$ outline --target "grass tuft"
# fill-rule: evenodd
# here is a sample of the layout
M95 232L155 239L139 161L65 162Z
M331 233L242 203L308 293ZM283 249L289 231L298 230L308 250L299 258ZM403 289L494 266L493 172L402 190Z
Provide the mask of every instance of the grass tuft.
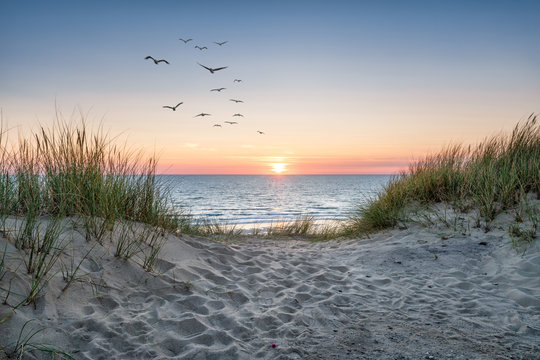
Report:
M57 262L67 245L60 240L67 227L65 218L73 219L77 228L81 225L88 241L94 240L101 244L108 238L117 241L115 255L126 259L143 252L142 266L147 270L151 270L162 247L167 232L175 232L182 224L183 218L174 214L167 185L156 180L156 157L145 159L141 152L132 151L99 128L92 131L86 126L84 120L77 124L57 120L51 128L40 127L38 131L25 138L19 137L18 141L8 146L6 131L0 125L0 233L14 232L14 245L23 253L23 261L31 278L25 304L35 303L55 271ZM61 270L68 286L75 279L80 264L72 263L68 266L61 264ZM117 237L110 236L115 228L123 229ZM6 229L8 223L16 228ZM6 222L10 216L14 221Z
M23 227L19 232L19 247L25 248L39 217L46 215L53 216L61 214L81 218L88 237L100 241L118 220L146 223L168 231L177 229L179 225L179 217L171 216L172 210L170 198L167 188L155 179L157 161L154 156L144 160L142 153L133 151L117 144L115 140L101 129L91 132L83 121L76 125L58 120L51 129L41 127L38 132L25 139L19 139L16 145L8 149L6 142L6 132L0 130L0 217L2 227L6 216L23 216L26 220Z
M24 323L19 332L17 340L9 346L3 349L6 355L12 358L21 359L26 358L24 354L39 351L48 354L51 359L66 359L73 360L74 358L72 355L52 345L33 342L32 339L46 328L40 326L27 328L28 325L36 319L30 319Z
M477 209L488 230L489 224L497 215L518 205L525 193L536 193L540 198L540 125L534 113L525 122L517 124L510 135L500 135L486 139L475 147L456 145L448 147L438 154L429 156L411 165L408 172L396 176L376 198L358 210L352 220L347 232L353 234L363 234L395 226L406 219L407 207L415 204L430 205L441 202L449 203L457 210L465 212L473 208Z

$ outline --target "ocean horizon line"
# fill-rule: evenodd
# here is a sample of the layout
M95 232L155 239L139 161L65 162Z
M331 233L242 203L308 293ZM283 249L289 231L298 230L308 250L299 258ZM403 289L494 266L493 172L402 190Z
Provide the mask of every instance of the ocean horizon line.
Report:
M240 173L236 174L208 173L156 173L156 175L163 176L272 176L276 177L293 176L388 176L399 175L399 173L364 173L360 174L350 173L345 174L339 173L324 173L304 174L300 173L296 174L275 174L271 173L265 174L246 174Z

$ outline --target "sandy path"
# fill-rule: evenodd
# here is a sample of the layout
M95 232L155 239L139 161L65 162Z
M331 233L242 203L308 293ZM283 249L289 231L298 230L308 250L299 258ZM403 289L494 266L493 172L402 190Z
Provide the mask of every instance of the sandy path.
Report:
M479 228L466 236L455 234L444 241L434 230L412 227L379 234L367 240L310 244L301 241L251 240L239 244L227 245L191 237L172 238L166 246L159 264L160 275L146 274L138 265L117 260L104 249L94 252L92 260L84 260L82 272L104 287L77 283L58 299L61 279L51 282L46 296L39 301L36 310L29 306L20 309L7 323L8 328L18 328L25 320L35 317L51 329L40 334L40 340L75 352L76 358L87 359L177 358L182 359L461 359L540 359L540 254L537 243L522 256L512 249L506 231L496 229L485 235ZM1 336L11 336L5 325L0 328Z

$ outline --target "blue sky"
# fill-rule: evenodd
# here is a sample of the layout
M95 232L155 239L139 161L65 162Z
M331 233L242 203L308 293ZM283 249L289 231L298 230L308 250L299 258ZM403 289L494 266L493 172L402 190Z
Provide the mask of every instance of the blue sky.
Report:
M507 130L540 107L540 1L162 1L0 1L0 107L9 128L25 129L52 122L56 105L68 116L78 107L93 121L103 123L105 128L128 134L130 143L160 152L166 171L186 173L264 172L270 158L280 158L292 172L391 172L415 158L454 141L473 142L501 130ZM236 128L212 128L214 123L222 124L238 111L246 115ZM155 65L143 59L148 55L170 60L171 66ZM213 67L228 66L226 70L212 74L198 66L197 62ZM180 111L170 113L161 106L184 101ZM204 122L192 117L199 112L212 112L212 118ZM209 88L227 86L224 94L209 93ZM231 97L244 99L246 103L237 106L227 100ZM204 52L192 48L196 43L210 47ZM193 37L194 41L184 45L178 37ZM212 42L229 40L222 48ZM240 84L232 84L234 77L245 80ZM257 137L256 130L264 130L266 135Z

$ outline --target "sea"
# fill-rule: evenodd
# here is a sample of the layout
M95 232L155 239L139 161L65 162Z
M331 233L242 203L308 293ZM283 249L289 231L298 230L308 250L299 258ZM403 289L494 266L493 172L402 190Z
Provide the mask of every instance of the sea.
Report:
M234 225L246 229L309 217L317 222L345 220L360 206L376 196L391 179L391 175L159 175L158 179L164 182L170 189L175 210L190 214L194 220L209 221L225 225Z

